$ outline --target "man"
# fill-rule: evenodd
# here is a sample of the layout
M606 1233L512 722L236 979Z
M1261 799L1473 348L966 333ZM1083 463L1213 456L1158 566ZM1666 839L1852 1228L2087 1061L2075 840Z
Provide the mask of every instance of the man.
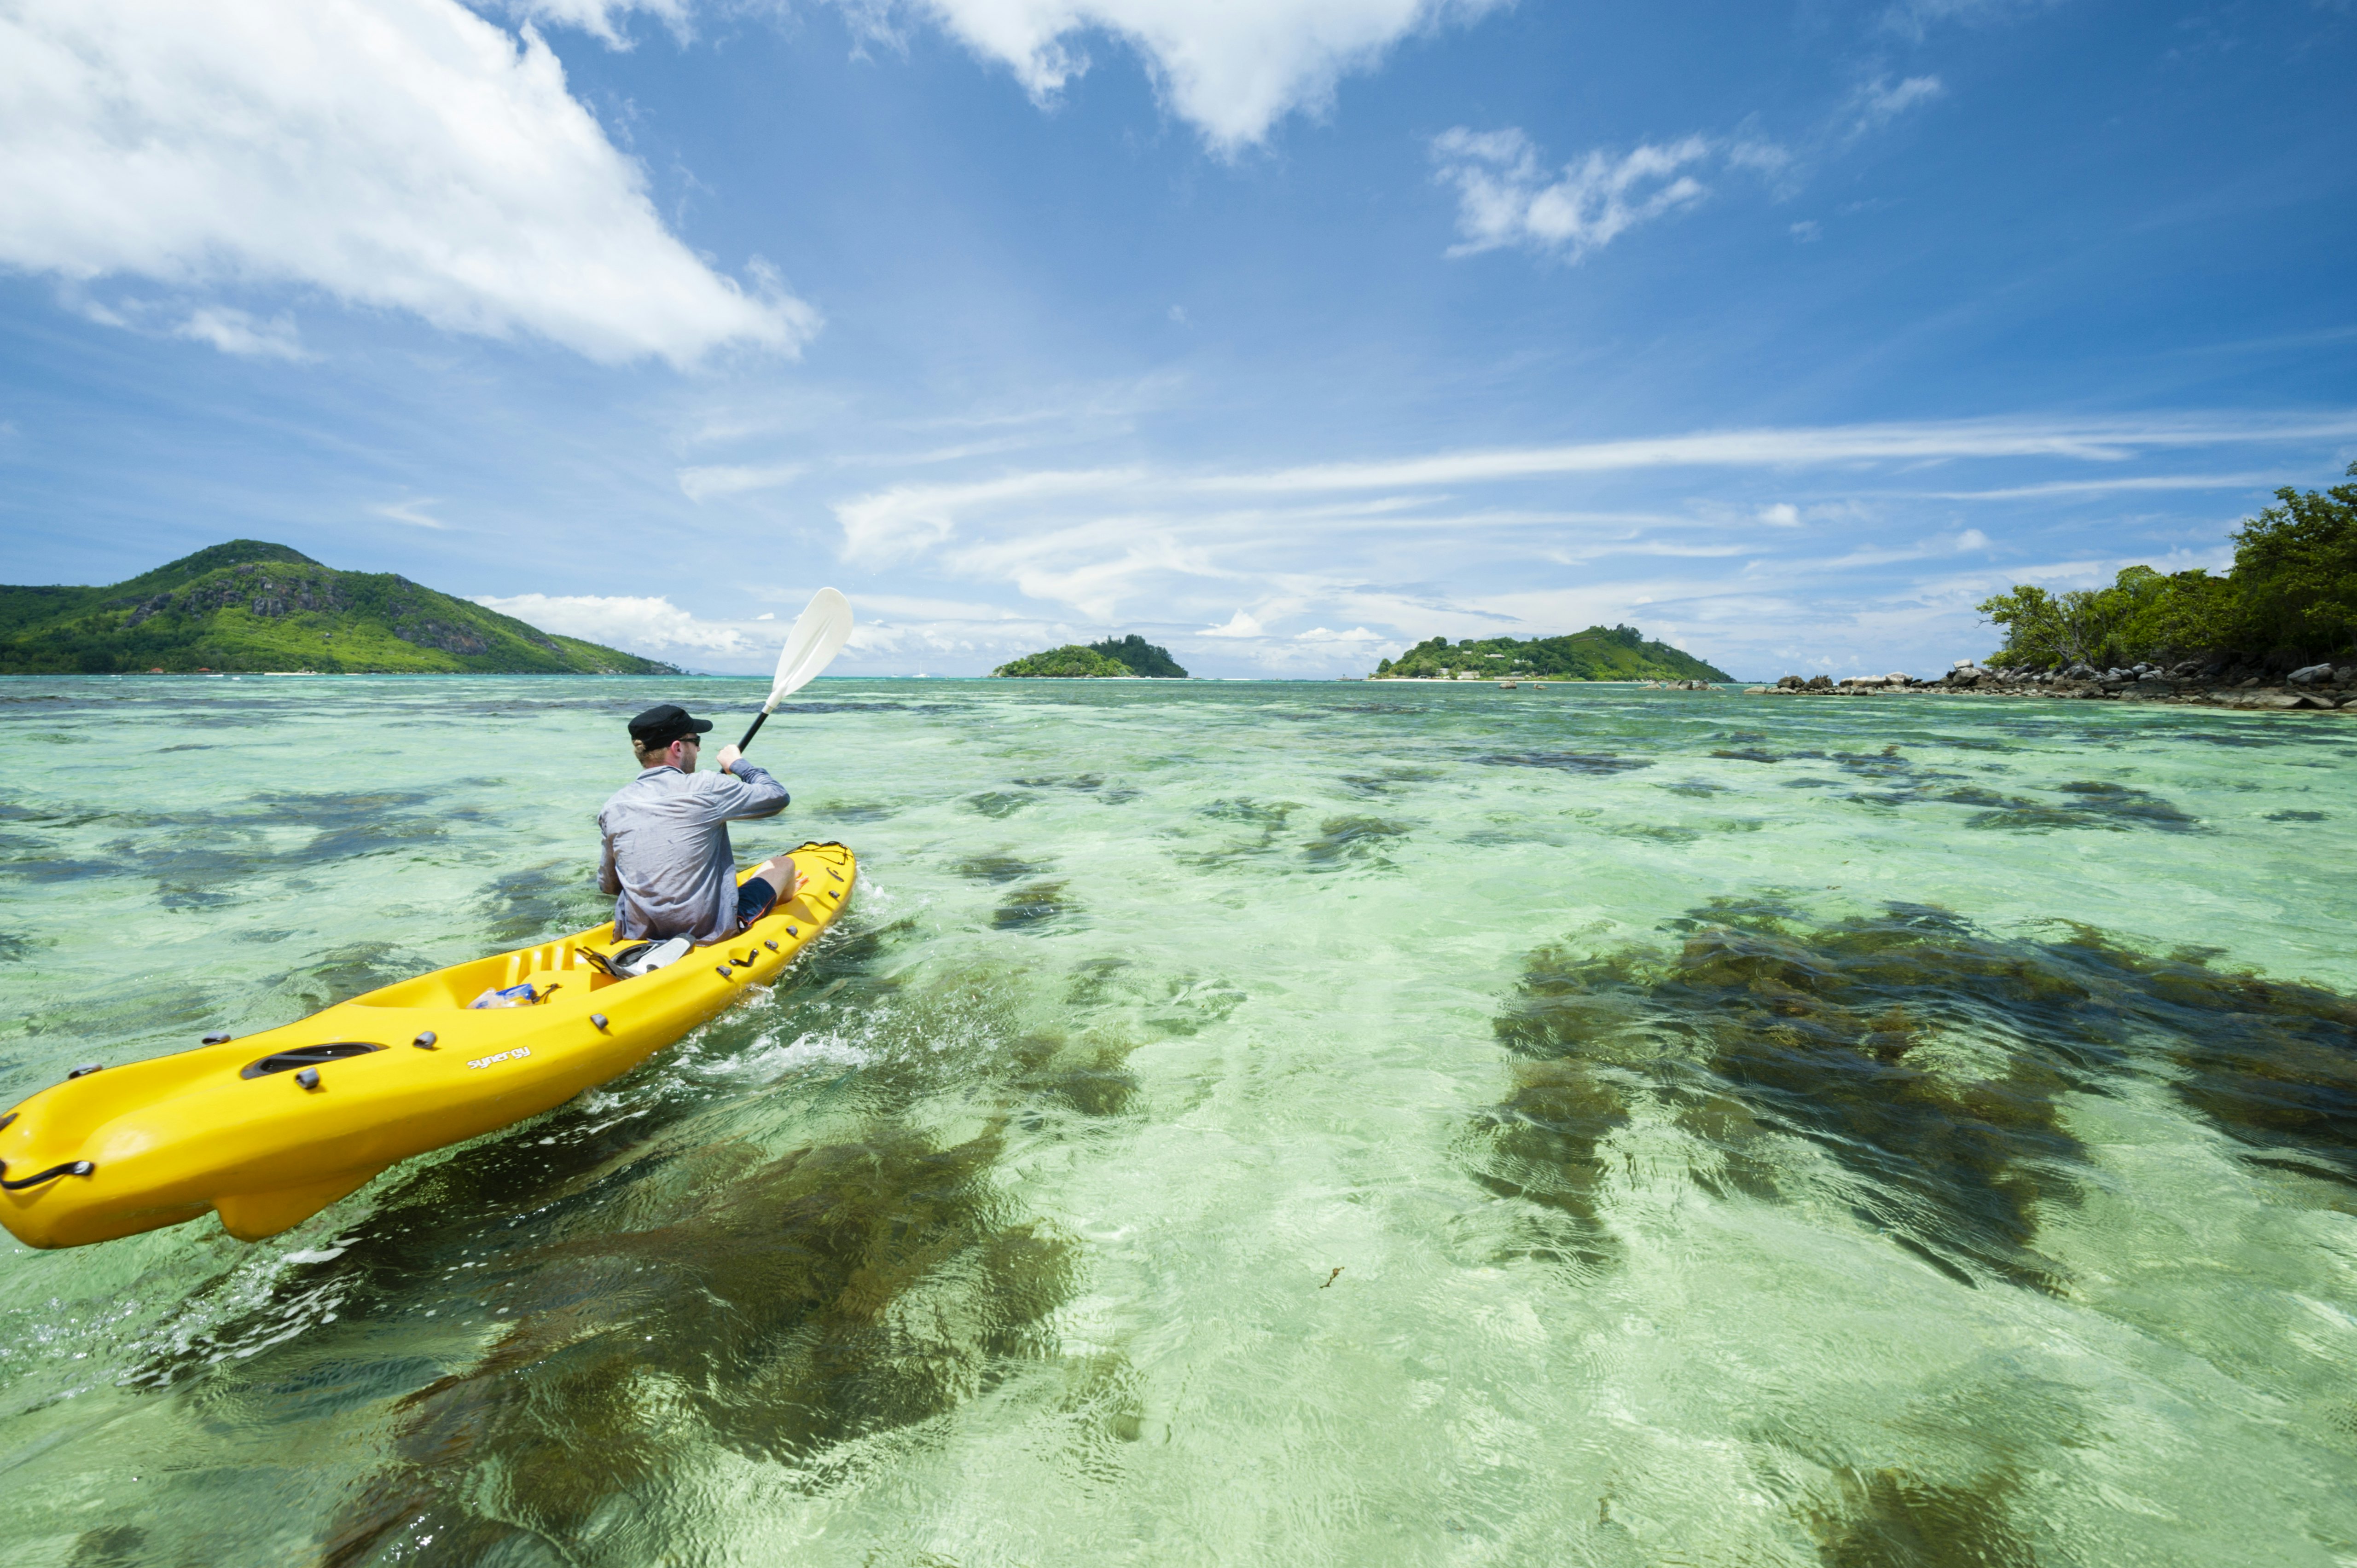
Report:
M600 890L616 896L615 935L618 940L687 938L699 944L722 941L737 933L802 886L790 857L772 858L739 888L726 822L773 816L789 805L789 792L764 769L743 761L735 745L718 752L718 774L696 773L701 735L714 726L667 703L639 714L629 725L632 745L643 771L609 799L597 818L603 838Z

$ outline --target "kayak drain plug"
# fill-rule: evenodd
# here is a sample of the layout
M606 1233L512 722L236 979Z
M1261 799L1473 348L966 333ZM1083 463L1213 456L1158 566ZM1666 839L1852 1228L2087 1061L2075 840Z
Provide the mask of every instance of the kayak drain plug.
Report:
M437 1038L436 1032L428 1030L418 1034L412 1042L416 1048L431 1050L436 1047Z
M603 1031L608 1028L608 1020L605 1015L598 1013L590 1015L590 1020L596 1027Z
M296 1080L305 1090L317 1090L320 1086L320 1076L317 1068L307 1068L296 1073Z

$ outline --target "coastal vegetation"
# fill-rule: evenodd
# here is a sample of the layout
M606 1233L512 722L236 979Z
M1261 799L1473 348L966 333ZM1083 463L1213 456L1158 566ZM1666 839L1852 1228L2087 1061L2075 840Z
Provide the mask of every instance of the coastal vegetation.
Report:
M1068 645L1019 658L992 671L994 677L1035 678L1187 678L1187 671L1174 660L1167 649L1147 643L1134 632L1120 639L1109 639L1089 645Z
M545 633L527 623L392 575L332 570L285 545L242 539L210 547L111 586L0 586L0 674L304 671L329 673L442 672L498 673L666 673L675 667L583 640Z
M1480 678L1607 681L1672 679L1729 681L1732 676L1666 643L1647 639L1637 628L1622 625L1609 628L1599 626L1571 635L1525 639L1504 637L1451 641L1437 636L1410 649L1396 660L1385 659L1378 666L1374 678Z
M2277 489L2277 505L2264 510L2234 532L2234 563L2222 577L2200 569L2165 575L2145 564L2127 567L2107 587L2055 594L2035 585L2019 585L1978 605L1981 613L2006 631L2006 644L1987 660L1993 666L2048 669L2083 665L2100 670L2139 663L2198 660L2291 668L2349 651L2357 642L2357 484L2341 484L2323 492Z

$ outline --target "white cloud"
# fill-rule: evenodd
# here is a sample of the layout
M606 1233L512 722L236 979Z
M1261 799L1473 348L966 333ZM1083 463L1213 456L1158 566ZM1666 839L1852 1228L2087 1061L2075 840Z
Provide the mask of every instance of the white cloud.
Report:
M1200 480L1205 487L1276 492L1421 487L1555 475L1674 467L1820 466L1824 464L2038 456L2116 462L2146 449L2255 443L2271 444L2357 435L2357 414L2316 416L2189 416L2147 420L1980 420L1738 430L1554 446L1459 451L1416 457L1320 465Z
M1861 86L1854 101L1855 119L1851 129L1854 135L1882 128L1909 109L1943 95L1945 90L1937 76L1917 76L1893 83L1885 76Z
M1514 244L1560 254L1574 262L1604 246L1630 228L1703 199L1707 188L1684 170L1712 156L1712 145L1698 134L1663 145L1642 145L1615 158L1599 150L1565 166L1558 177L1541 168L1534 145L1517 129L1478 134L1458 126L1436 136L1430 147L1442 181L1458 191L1460 243L1449 249L1451 256L1474 254Z
M2283 482L2281 474L2245 473L2223 475L2180 475L2121 477L2103 479L2058 481L1984 490L1922 492L1925 499L2038 499L2071 495L2121 492L2272 488Z
M776 488L788 483L806 471L805 464L781 464L763 466L715 466L684 467L676 474L679 487L683 494L694 501Z
M394 521L436 531L446 531L449 525L427 513L424 509L441 503L434 498L422 498L378 506L370 509L374 515Z
M1454 19L1469 19L1490 9L1496 0L906 0L909 9L931 16L978 55L1006 64L1036 102L1048 104L1091 66L1084 41L1091 32L1108 34L1136 50L1168 110L1193 124L1211 149L1228 156L1265 139L1276 122L1296 111L1322 112L1342 76L1372 68L1401 39ZM888 37L894 0L844 0L846 9L873 33Z
M522 19L549 25L576 27L591 34L614 48L629 48L631 41L621 27L622 19L631 12L645 11L664 24L675 37L684 38L691 33L689 0L507 0L506 12Z
M545 630L655 657L698 654L737 656L769 652L776 647L773 628L756 632L730 623L704 620L672 604L666 596L555 596L530 594L511 596L477 596L472 601Z
M950 536L959 512L968 508L1017 499L1035 499L1082 491L1104 493L1134 476L1125 470L1049 471L1018 474L991 480L950 485L902 485L834 507L845 535L846 557L878 564L906 557Z
M1949 504L1926 497L1923 468L1941 467L1947 485L2056 478L2092 467L2161 483L2158 456L2204 447L2210 475L2235 467L2238 448L2263 463L2294 453L2303 473L2322 448L2357 437L2357 411L2107 418L2075 415L1715 431L1541 446L1459 449L1279 468L1197 471L1164 465L1048 467L880 488L836 502L845 558L888 564L899 592L941 597L896 601L893 646L980 659L985 645L1017 652L1030 623L1006 607L970 602L1004 585L1009 606L1031 604L1082 625L1041 618L1037 646L1125 628L1123 617L1149 616L1185 663L1296 672L1363 669L1377 646L1404 636L1551 633L1629 618L1663 636L1683 624L1711 641L1691 646L1724 667L1770 622L1781 628L1830 626L1824 646L1897 658L1889 639L1984 652L1971 626L1972 585L2031 578L2032 568L1996 561L2007 536L1966 528ZM1891 607L1889 634L1856 618L1872 603ZM1946 596L1910 618L1902 607L1936 590Z
M292 316L283 313L265 321L241 310L218 306L198 308L174 330L177 336L210 343L223 352L242 356L299 361L311 358L303 348Z
M533 333L608 363L656 356L681 364L727 343L792 353L818 328L817 313L759 274L752 290L716 274L666 230L649 199L644 175L568 92L558 59L527 26L520 39L451 0L214 0L199 6L127 0L18 0L0 15L0 265L58 276L72 287L133 274L193 293L295 285L359 306L408 311L446 330L500 338ZM234 317L218 311L198 334L241 353L291 340L291 333L241 336Z

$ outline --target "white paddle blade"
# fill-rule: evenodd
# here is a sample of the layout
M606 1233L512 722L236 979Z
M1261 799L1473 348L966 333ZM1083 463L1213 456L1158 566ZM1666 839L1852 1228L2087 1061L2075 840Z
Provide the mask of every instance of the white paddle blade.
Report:
M823 671L844 647L853 628L853 611L847 597L831 586L819 589L794 624L780 659L772 686L762 711L768 714L781 701Z

